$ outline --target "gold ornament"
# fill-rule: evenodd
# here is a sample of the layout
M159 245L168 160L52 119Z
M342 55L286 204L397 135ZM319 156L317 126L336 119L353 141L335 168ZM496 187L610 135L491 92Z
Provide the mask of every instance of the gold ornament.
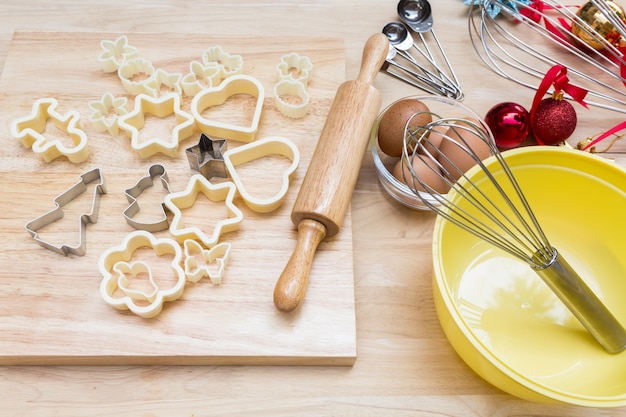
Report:
M617 46L621 46L625 43L621 34L603 13L590 1L579 8L576 14L582 23L576 20L572 27L572 33L587 45L597 50L603 49L607 43ZM620 20L626 23L626 19L624 9L614 1L608 0L605 3Z

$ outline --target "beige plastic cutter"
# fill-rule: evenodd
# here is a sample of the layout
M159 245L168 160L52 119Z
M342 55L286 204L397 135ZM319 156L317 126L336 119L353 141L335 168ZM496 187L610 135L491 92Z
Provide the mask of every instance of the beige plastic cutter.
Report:
M279 80L285 80L301 82L306 87L310 78L311 72L313 68L313 65L310 59L306 56L302 56L295 52L294 52L281 56L281 60L277 67Z
M81 163L89 157L89 152L87 147L88 139L86 134L80 127L80 114L73 110L63 114L57 112L58 101L53 98L40 98L33 103L31 114L13 121L10 127L11 134L14 138L19 139L26 148L31 148L34 153L42 156L45 161L49 162L60 156L64 156L73 163ZM70 138L74 146L69 148L57 139L48 139L44 134L49 120L53 122L56 127Z
M275 104L278 110L285 116L296 119L304 117L308 109L310 98L303 83L298 81L286 80L281 80L276 84L274 88ZM288 100L291 98L296 98L297 102L292 103Z
M98 58L104 72L110 73L117 71L122 63L138 56L138 49L128 44L128 40L127 36L123 35L113 41L109 40L102 40L101 43L102 51Z
M190 97L194 96L203 90L219 84L221 80L221 69L218 63L202 63L194 60L190 62L189 71L181 80L181 86L184 94Z
M155 68L151 62L143 58L135 58L122 62L118 69L118 76L122 84L126 91L133 95L146 94L154 97L158 95L155 89L155 86L150 84L155 73ZM139 77L140 79L135 80L135 77Z
M257 140L226 151L223 156L225 165L228 172L245 204L251 209L257 212L266 213L277 209L282 203L287 193L292 175L296 170L299 164L300 158L299 150L294 143L285 138L276 136L272 136ZM292 161L290 165L282 174L282 182L279 190L275 195L259 197L248 191L237 172L237 166L262 158L267 157L273 155L278 155L286 157Z
M183 242L185 256L184 267L187 279L192 282L197 282L205 276L209 278L213 284L217 285L221 284L225 271L226 265L230 259L231 244L226 242L220 243L208 250L202 247L196 240L188 239Z
M214 63L219 65L220 71L220 78L219 82L224 79L243 72L243 56L226 53L220 46L213 46L205 50L202 56L202 60L205 65L212 64Z
M191 104L191 111L201 131L210 136L220 137L245 142L250 142L254 140L259 125L264 99L264 89L261 83L256 79L250 76L244 75L235 75L225 79L218 87L211 87L203 90L194 97ZM240 126L215 120L209 120L202 115L204 111L213 106L217 106L226 102L228 98L238 94L244 94L256 97L256 103L254 113L251 121L248 126Z
M119 132L118 119L119 117L128 113L126 108L128 99L125 97L115 97L109 92L103 94L99 100L94 100L87 102L92 111L89 119L94 129L100 132L107 131L112 135L117 135Z
M168 93L173 93L178 95L182 95L182 88L181 83L182 77L182 73L170 73L160 68L158 68L149 79L145 81L146 90L155 96L157 96Z
M157 153L162 153L171 157L176 157L178 149L179 143L183 140L190 137L194 132L194 118L188 113L181 109L181 99L179 95L172 93L168 93L157 98L144 94L139 95L135 98L134 109L130 112L118 118L118 122L119 128L127 133L131 138L131 147L138 153L141 158L146 158ZM140 139L140 131L144 126L146 112L161 118L174 114L176 118L177 125L173 128L171 137L167 139L155 137L147 139Z
M233 202L236 191L235 185L231 182L225 182L217 184L212 183L200 174L193 174L185 190L181 192L172 193L165 196L164 205L173 215L169 229L171 234L181 243L188 239L199 240L206 248L211 248L217 244L220 237L223 233L238 230L243 218L243 214ZM213 231L208 235L198 227L185 224L181 210L193 206L199 193L203 194L210 200L215 202L224 201L227 211L227 218L218 222L215 226Z
M169 238L157 238L147 231L134 231L126 236L120 245L112 247L102 253L99 259L99 270L103 277L100 286L100 293L105 302L119 310L128 310L144 318L152 318L160 313L164 303L178 299L183 293L186 282L186 276L181 264L183 260L183 252L178 242ZM176 282L169 288L160 288L152 281L153 291L149 293L129 289L128 277L142 273L152 274L150 266L142 261L132 261L133 255L139 248L152 248L157 256L172 256L170 265Z

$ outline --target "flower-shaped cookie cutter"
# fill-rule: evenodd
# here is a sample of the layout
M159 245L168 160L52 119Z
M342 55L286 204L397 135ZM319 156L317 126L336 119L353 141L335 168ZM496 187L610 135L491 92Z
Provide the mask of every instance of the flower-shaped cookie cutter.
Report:
M140 209L137 199L146 189L153 186L155 178L159 178L163 188L167 193L171 193L169 185L167 173L163 165L155 164L148 169L149 175L142 178L132 187L124 191L128 201L130 204L122 213L127 223L134 228L138 230L142 230L150 232L156 232L168 229L169 225L165 206L161 202L162 212L162 217L156 221L150 222L142 222L138 221L134 218Z
M295 144L287 139L276 136L268 137L230 149L224 153L224 160L226 167L228 173L235 185L239 194L247 206L256 212L265 213L275 210L281 205L287 193L292 175L296 170L299 164L300 156L299 151ZM282 173L281 180L281 186L278 192L271 196L267 197L261 197L255 196L247 190L242 180L238 174L236 167L243 164L262 158L274 155L283 156L291 160L290 166Z
M256 79L250 76L244 75L235 75L226 79L218 86L205 89L198 93L193 99L191 105L191 111L201 131L210 136L220 137L245 142L249 142L253 141L258 129L264 101L264 90L262 84ZM256 102L254 111L251 122L248 126L238 126L234 124L213 120L208 120L201 114L210 107L220 105L226 102L230 97L239 94L248 95L256 98Z
M310 78L311 72L313 68L313 64L309 58L305 56L302 56L295 52L290 53L282 56L280 62L277 66L279 80L287 80L301 82L306 87Z
M94 128L95 129L100 132L107 131L112 135L117 135L119 132L118 119L119 117L128 113L126 106L128 101L126 97L115 97L110 93L108 92L103 94L99 100L93 100L88 102L88 105L92 110L89 120Z
M214 63L219 65L220 71L220 78L219 82L224 79L243 72L243 59L241 55L235 55L224 52L220 46L212 46L204 51L202 55L202 60L205 65L213 64Z
M183 242L185 258L184 264L184 268L187 279L192 282L196 283L205 276L209 278L213 284L217 285L221 284L225 272L225 268L230 259L231 244L226 242L220 243L208 250L204 248L196 240L188 239ZM215 268L211 267L215 263Z
M153 97L158 95L155 89L155 86L150 84L156 71L153 65L150 61L143 58L134 58L123 62L122 62L117 71L119 79L127 92L133 95L146 94Z
M46 162L50 162L60 156L64 156L73 163L79 163L85 161L89 155L87 145L88 139L86 133L80 128L80 114L76 111L72 110L63 115L57 112L58 101L53 98L40 98L33 103L31 114L14 120L10 127L11 135L22 142L26 148L31 148L35 154L41 155ZM54 138L48 139L44 134L49 120L53 122L56 127L70 138L74 145L73 147L66 146L59 140Z
M280 80L274 87L275 104L278 110L285 116L296 119L304 117L308 109L310 98L305 86L301 82L289 80ZM288 98L296 98L297 102L291 102Z
M72 254L79 256L83 256L86 252L86 228L88 224L97 222L98 218L101 195L106 193L106 186L100 169L97 168L86 172L80 176L80 181L59 195L54 200L55 208L48 212L38 217L26 224L25 228L39 245L45 248L65 256ZM38 236L38 231L48 225L64 217L63 207L83 193L87 190L87 186L92 183L96 183L90 212L81 215L80 219L79 242L75 245L71 245L63 244L59 246L43 240Z
M168 238L157 238L149 232L139 230L128 234L120 245L112 247L102 253L99 259L99 270L103 277L100 286L100 293L105 302L119 310L128 310L144 318L151 318L161 313L164 302L177 300L183 293L186 282L186 275L181 265L183 254L181 247L175 240ZM139 261L132 262L133 255L137 250L145 247L152 248L157 256L172 256L170 264L175 280L174 284L168 288L159 288L153 281L151 268L145 262ZM136 275L141 273L148 274L153 288L151 293L129 289L127 274ZM122 293L120 297L118 291Z
M185 190L181 192L177 192L166 195L164 199L165 206L173 215L169 229L171 234L181 243L188 239L199 240L206 248L211 248L217 244L220 237L223 233L238 230L243 218L243 214L233 202L236 191L235 185L231 182L225 182L217 184L212 183L200 174L193 174ZM183 220L182 210L193 206L199 193L203 194L210 200L214 202L224 201L227 211L227 218L217 222L210 236L204 233L199 227L186 225Z
M181 86L184 94L190 97L194 96L203 90L217 85L221 82L221 70L219 64L215 63L202 63L194 60L190 62L189 69L189 73L182 77L181 82Z
M118 70L121 64L138 56L138 49L128 44L128 39L126 35L121 35L115 41L107 40L102 40L100 43L103 50L97 59L101 64L103 71L108 73L115 72Z
M167 93L157 98L144 94L139 95L135 98L134 109L130 112L118 118L118 122L119 128L125 131L131 138L131 147L139 154L141 158L146 158L157 153L162 153L171 157L176 157L180 141L184 140L192 135L194 131L194 118L188 113L181 109L181 99L179 95L172 93ZM173 128L171 138L168 140L161 138L155 137L148 139L140 140L140 130L145 126L145 113L149 113L157 117L162 118L174 114L176 119L177 125Z
M217 177L226 178L227 176L223 155L226 144L226 139L214 139L203 133L201 133L200 139L198 144L186 149L186 153L191 170L192 169L199 172L206 178L210 180L213 177Z

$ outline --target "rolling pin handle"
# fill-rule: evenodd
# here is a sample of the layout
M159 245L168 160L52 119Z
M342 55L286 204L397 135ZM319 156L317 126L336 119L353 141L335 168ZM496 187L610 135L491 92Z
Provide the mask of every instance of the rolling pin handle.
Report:
M373 85L376 76L384 64L389 48L389 42L387 37L382 33L376 33L368 38L364 47L360 70L357 79L368 84Z
M298 232L296 245L292 254L275 286L274 293L274 303L278 310L285 312L290 312L296 309L300 304L306 292L309 274L318 245L323 240L326 235L326 229L324 225L316 220L308 219L304 219L297 225Z

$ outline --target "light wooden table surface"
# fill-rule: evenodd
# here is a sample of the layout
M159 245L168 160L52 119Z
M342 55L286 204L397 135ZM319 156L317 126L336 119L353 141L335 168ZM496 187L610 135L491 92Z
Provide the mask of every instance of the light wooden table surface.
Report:
M352 204L358 357L354 367L257 367L253 366L145 367L0 367L0 414L8 416L225 416L229 415L270 416L585 416L626 415L626 409L606 410L535 404L520 400L495 389L474 374L451 349L438 324L431 293L431 232L435 215L405 209L384 196L376 178L370 155L366 156ZM264 0L258 1L185 1L163 0L141 1L111 0L105 1L23 0L0 3L0 67L4 64L13 30L145 32L180 32L260 36L323 36L344 39L346 51L346 80L357 76L364 41L396 17L396 2L379 0L313 1ZM434 0L435 29L458 74L466 95L465 103L481 114L500 101L531 102L532 92L514 87L486 70L475 55L467 38L467 10L460 0ZM383 104L419 92L381 73L375 82L383 97ZM581 139L602 129L584 120L575 134ZM621 120L613 113L602 119L606 129ZM612 155L623 164L623 153ZM624 144L614 149L624 151Z

